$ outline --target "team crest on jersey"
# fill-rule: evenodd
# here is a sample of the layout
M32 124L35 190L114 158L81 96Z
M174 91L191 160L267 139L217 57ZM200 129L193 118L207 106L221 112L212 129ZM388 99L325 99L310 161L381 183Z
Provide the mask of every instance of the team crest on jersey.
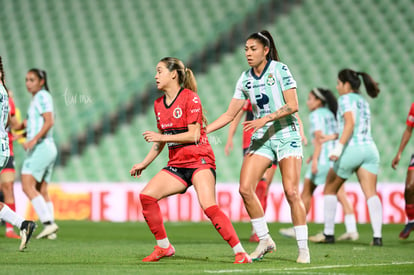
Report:
M273 86L275 83L275 79L273 75L271 74L269 74L267 78L266 83L268 86Z
M178 119L179 118L182 116L182 110L179 106L175 108L173 112L173 114L174 118Z

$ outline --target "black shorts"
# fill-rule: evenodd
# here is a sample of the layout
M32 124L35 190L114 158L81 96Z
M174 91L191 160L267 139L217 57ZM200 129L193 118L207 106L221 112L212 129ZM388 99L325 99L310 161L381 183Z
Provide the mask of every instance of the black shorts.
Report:
M215 179L216 179L216 173L215 169L212 168L207 166L206 167L192 168L183 168L168 166L164 167L163 170L165 170L171 174L176 177L185 184L187 188L191 186L192 184L192 180L193 176L197 170L199 170L210 169L212 172Z
M8 159L8 160L5 166L0 173L12 172L15 173L14 156L10 156Z
M411 157L410 164L409 162L408 170L414 170L414 153Z

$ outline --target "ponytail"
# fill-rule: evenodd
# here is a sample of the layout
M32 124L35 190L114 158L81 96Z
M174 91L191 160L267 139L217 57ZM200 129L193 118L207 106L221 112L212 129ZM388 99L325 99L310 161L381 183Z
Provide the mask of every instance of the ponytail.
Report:
M280 61L278 54L272 35L266 30L259 31L261 32L251 34L247 39L253 39L257 40L264 46L269 48L269 52L266 57L267 60L271 60Z
M333 94L331 90L327 89L319 88L314 88L311 92L315 97L322 101L323 104L328 107L328 108L334 115L336 119L337 108L338 110L338 105L337 100L334 94Z
M370 75L364 72L357 72L350 69L342 69L338 74L338 78L342 83L348 82L350 85L352 90L356 91L354 92L359 92L359 88L361 83L359 76L362 76L363 81L367 92L369 96L373 98L377 97L380 92L378 85L379 84L375 82Z
M161 58L160 62L165 62L166 66L170 72L176 70L177 72L178 78L178 82L181 87L191 90L196 93L197 93L197 83L194 75L191 69L185 67L182 61L176 58L170 57L166 57L162 59ZM202 116L202 120L205 126L206 124L207 126L207 120L203 110Z

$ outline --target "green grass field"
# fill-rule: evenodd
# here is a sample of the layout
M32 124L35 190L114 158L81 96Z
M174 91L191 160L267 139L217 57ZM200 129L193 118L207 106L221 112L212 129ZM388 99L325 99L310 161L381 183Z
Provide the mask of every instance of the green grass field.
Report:
M311 257L311 265L295 264L297 253L296 241L280 236L277 230L290 225L274 223L269 225L273 237L277 244L277 253L267 254L262 261L251 264L239 265L231 264L234 260L231 249L221 238L210 223L165 223L170 240L176 248L176 255L156 263L142 263L141 259L151 253L155 242L145 223L119 223L79 221L61 221L57 240L40 240L32 239L26 252L18 252L18 240L6 239L3 234L0 238L0 274L154 274L256 274L260 273L271 274L414 274L414 235L405 241L400 241L397 236L403 225L385 225L383 229L384 247L369 247L371 239L371 228L369 224L359 225L360 239L355 242L338 242L332 245L310 243ZM250 253L256 245L247 241L250 233L250 223L234 223L235 227L246 250ZM321 224L309 224L309 234L315 234L323 228ZM337 225L336 229L337 235L343 233L343 225Z

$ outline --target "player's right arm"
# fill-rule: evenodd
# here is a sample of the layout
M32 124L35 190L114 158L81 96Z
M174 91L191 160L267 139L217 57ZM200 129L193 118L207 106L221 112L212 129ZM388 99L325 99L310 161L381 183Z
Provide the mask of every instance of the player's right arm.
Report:
M225 155L228 156L233 149L233 139L234 135L236 132L238 125L239 124L244 113L243 109L242 111L241 109L239 112L233 120L230 125L228 135L227 141L225 147Z
M397 169L396 168L400 160L402 152L403 152L407 144L411 137L413 128L412 126L407 125L405 130L402 136L399 148L397 153L393 160L391 165L393 169Z
M215 131L225 126L229 123L233 121L242 108L245 102L245 100L243 99L239 99L233 98L230 103L226 112L224 113L217 119L211 123L206 127L206 132L207 134Z

